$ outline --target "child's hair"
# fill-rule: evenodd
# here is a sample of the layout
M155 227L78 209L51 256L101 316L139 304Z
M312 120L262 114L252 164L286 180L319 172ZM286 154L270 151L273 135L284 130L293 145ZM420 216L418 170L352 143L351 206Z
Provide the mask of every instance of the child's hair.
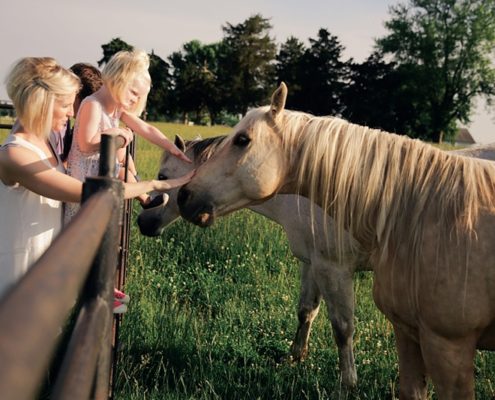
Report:
M147 53L142 50L135 50L131 51L121 51L113 55L102 71L102 77L104 82L112 95L119 103L122 99L124 92L134 80L139 79L151 88L151 78L148 70L150 61ZM141 97L139 101L131 111L139 116L144 110L147 99L147 94Z
M92 94L98 90L103 84L102 75L99 69L92 65L88 63L76 63L70 67L70 70L80 78L82 86L78 96L81 100Z
M61 66L52 57L26 57L19 60L12 68L5 81L8 95L13 103L17 117L25 130L45 137L49 136L52 126L54 102L57 97L70 95L80 90L80 80L76 75Z

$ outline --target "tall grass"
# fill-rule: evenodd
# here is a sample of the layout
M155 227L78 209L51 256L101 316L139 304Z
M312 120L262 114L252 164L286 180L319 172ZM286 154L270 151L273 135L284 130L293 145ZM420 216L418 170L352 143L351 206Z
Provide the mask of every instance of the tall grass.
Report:
M126 290L132 297L129 311L124 315L120 338L119 361L115 399L390 399L396 397L398 381L397 358L391 326L374 305L371 296L372 273L355 274L356 320L355 351L359 382L356 389L346 393L339 382L337 353L326 311L323 307L314 325L308 359L300 364L291 364L285 360L297 325L296 315L300 274L298 262L290 253L285 236L279 226L250 211L241 211L220 220L210 229L202 229L180 221L166 229L161 238L142 237L133 223ZM476 365L476 387L478 399L492 399L495 394L495 358L493 354L479 352ZM155 174L160 151L139 140L137 159L138 168L142 176L150 177ZM224 133L214 129L210 132L200 132L203 137ZM190 138L196 134L190 128L179 133ZM177 128L170 126L162 129L166 132Z

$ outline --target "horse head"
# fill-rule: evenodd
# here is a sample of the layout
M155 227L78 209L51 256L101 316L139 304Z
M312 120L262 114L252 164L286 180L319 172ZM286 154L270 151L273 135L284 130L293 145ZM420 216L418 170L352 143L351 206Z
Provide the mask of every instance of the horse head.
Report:
M225 215L244 207L264 201L276 194L282 186L287 175L286 170L287 160L282 147L282 139L279 126L283 120L283 115L287 93L287 88L283 82L273 94L270 106L257 108L249 112L234 128L214 155L197 169L195 175L191 181L180 189L177 200L181 214L186 220L204 227L211 225L214 221L215 217Z
M167 195L163 196L159 194L153 197L150 206L142 210L137 220L140 231L143 235L150 236L159 236L165 227L175 221L180 215L177 203L177 195L179 188L174 188L167 192ZM194 164L191 164L170 155L166 152L163 152L157 177L160 180L165 180L182 176L195 168ZM186 143L180 136L176 135L175 140L175 145L189 157L193 159L191 150L186 149ZM163 201L164 197L169 201Z

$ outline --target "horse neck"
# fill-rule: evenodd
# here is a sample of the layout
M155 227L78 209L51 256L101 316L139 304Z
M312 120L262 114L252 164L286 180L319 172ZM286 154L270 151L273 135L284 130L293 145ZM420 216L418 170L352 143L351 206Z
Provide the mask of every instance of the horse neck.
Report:
M365 248L373 247L380 229L384 229L379 224L383 217L382 200L383 191L380 186L386 179L388 163L376 166L375 157L385 158L386 151L382 151L380 156L375 156L375 151L389 141L389 137L379 133L368 132L370 128L355 126L337 118L314 117L284 132L284 146L288 160L287 177L280 192L298 194L306 197L319 206L336 221L337 237L343 239L349 229ZM397 142L392 148L398 158L402 153L401 145Z
M307 187L299 183L299 162L302 144L304 140L304 135L305 125L311 117L309 114L296 113L297 119L291 116L292 112L289 111L289 118L294 118L296 123L288 123L285 128L280 130L279 134L283 137L282 146L285 155L287 166L285 176L277 193L299 195L305 197L310 198L310 193Z

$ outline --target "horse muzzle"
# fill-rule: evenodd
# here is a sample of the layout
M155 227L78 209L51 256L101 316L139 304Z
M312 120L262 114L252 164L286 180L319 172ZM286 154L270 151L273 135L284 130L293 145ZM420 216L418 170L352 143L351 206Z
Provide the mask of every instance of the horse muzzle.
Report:
M211 201L208 200L208 196L198 196L188 189L186 184L179 191L177 201L181 215L185 219L190 222L201 227L210 227L214 222L214 208Z
M143 208L137 219L138 226L140 230L141 234L152 237L161 235L163 231L165 224L163 220L164 209L168 201L168 194L159 194L153 198L151 202L145 206Z

